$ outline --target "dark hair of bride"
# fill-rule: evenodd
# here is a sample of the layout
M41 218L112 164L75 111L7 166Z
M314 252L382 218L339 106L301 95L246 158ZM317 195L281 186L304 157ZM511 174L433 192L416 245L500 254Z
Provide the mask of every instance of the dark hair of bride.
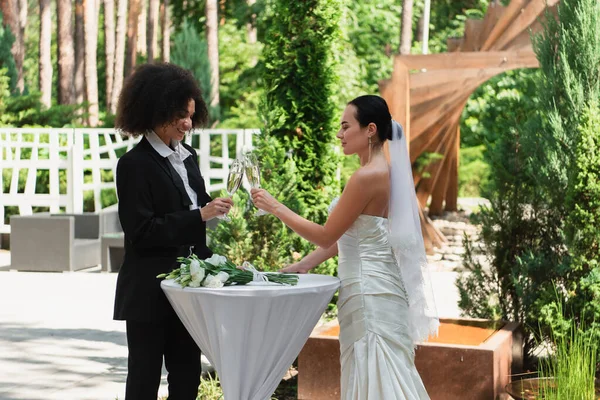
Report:
M392 139L392 120L387 103L382 97L374 95L364 95L356 98L349 102L348 104L354 105L356 109L356 117L361 127L365 127L372 123L376 124L378 137L380 144L384 142Z

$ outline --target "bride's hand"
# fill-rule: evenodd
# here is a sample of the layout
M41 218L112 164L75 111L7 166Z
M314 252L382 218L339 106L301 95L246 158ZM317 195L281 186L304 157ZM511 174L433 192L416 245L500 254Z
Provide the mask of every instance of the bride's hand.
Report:
M289 265L279 270L279 272L286 273L295 273L304 274L309 272L311 268L305 265L300 261Z
M265 211L271 214L274 214L280 204L269 192L263 189L252 189L251 191L252 199L254 203L257 208Z

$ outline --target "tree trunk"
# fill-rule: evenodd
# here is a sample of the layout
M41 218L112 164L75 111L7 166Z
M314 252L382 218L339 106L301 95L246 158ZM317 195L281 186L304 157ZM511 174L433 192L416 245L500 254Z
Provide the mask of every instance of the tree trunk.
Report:
M51 34L52 24L50 4L50 0L39 0L40 18L40 30L39 53L39 87L41 94L41 102L47 107L51 107L52 91L52 73L51 50Z
M84 70L85 63L84 50L85 45L84 32L84 7L83 0L76 0L75 13L75 55L74 78L75 98L77 103L79 104L83 103L86 99L85 75Z
M422 42L423 38L423 29L424 21L423 17L420 17L417 24L417 30L415 40L418 42Z
M97 56L98 26L98 14L96 8L96 0L84 0L84 32L85 44L84 48L85 66L85 78L86 94L88 105L88 125L94 127L98 125L99 117L97 71Z
M252 12L251 17L251 21L247 24L248 42L253 44L257 42L257 37L256 18L256 14ZM252 7L256 2L256 0L247 0L248 7Z
M116 114L116 108L119 96L122 88L124 75L125 51L126 26L127 22L127 10L128 0L118 0L116 36L116 44L114 66L114 74L113 87L111 93L112 95L110 103L110 111L112 114Z
M158 56L158 47L157 42L158 38L159 12L160 0L149 0L149 3L147 19L147 48L148 62L153 62Z
M114 72L115 44L115 22L114 18L115 14L115 5L114 0L104 0L104 33L106 65L105 69L106 73L106 106L107 110L111 110L112 92L113 88Z
M412 36L412 18L413 0L403 0L402 8L401 23L400 42L400 46L399 51L401 55L410 54L411 50Z
M257 37L256 18L256 14L252 13L250 18L250 22L246 25L248 38L248 43L253 44L257 43ZM251 66L255 66L258 61L258 57L253 56L250 62ZM256 0L247 0L247 4L250 9L256 2Z
M148 0L141 0L140 14L138 18L138 28L137 51L143 56L147 56L147 29L146 31L147 23L147 6Z
M162 26L162 47L161 56L163 62L170 62L170 31L171 29L169 11L169 0L163 0L163 2L161 5L161 12L162 20L161 18Z
M20 92L24 92L24 72L23 72L25 52L25 30L28 17L28 0L17 0L18 8L18 40L13 45L13 49L17 44L18 48L14 50L16 55L15 57L15 61L18 74L17 81L17 88Z
M18 92L23 92L24 88L24 83L23 66L25 51L25 45L24 41L25 37L25 25L27 18L27 0L0 0L0 11L2 12L4 25L8 27L15 37L15 40L11 48L11 53L15 61L17 73L17 77L16 88Z
M225 25L226 21L225 17L226 13L226 0L219 0L219 9L221 9L217 12L220 13L221 17L220 21L219 22L220 26L221 26Z
M429 40L429 34L430 12L431 4L430 0L425 0L424 6L423 21L423 27L422 50L422 54L428 54L429 50L428 44Z
M75 63L72 24L72 4L71 0L57 0L57 17L58 33L57 37L58 53L58 100L59 104L75 104L74 79Z
M141 11L142 0L130 0L128 19L127 24L127 46L125 60L125 71L124 76L127 77L131 74L136 64L138 29L138 22Z
M206 0L206 9L205 7L208 52L211 74L211 84L210 105L214 107L218 106L220 101L219 96L219 61L218 38L218 7L217 0Z

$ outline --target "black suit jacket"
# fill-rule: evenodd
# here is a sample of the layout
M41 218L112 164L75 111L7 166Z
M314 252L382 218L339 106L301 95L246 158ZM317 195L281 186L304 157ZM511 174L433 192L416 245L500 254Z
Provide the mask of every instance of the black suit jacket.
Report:
M194 252L201 258L211 257L212 253L206 246L206 227L199 210L188 210L191 202L180 177L167 159L158 154L144 136L135 147L120 158L117 165L116 183L119 202L118 211L125 238L125 257L118 276L113 319L122 320L147 321L160 321L173 311L160 286L161 280L155 277L159 274L168 272L178 266L175 258L189 255L190 246L194 246ZM190 185L197 194L197 206L202 207L212 199L206 192L205 184L200 172L195 149L181 143L193 155L184 160Z

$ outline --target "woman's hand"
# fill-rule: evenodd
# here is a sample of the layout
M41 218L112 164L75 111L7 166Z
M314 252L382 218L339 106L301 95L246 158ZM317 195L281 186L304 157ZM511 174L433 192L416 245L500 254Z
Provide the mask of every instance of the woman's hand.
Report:
M228 214L233 204L233 200L230 198L216 198L206 205L200 209L201 216L203 221L208 221L220 215Z
M309 272L312 268L304 263L301 261L288 265L284 268L279 270L279 272L286 273L295 273L304 274Z
M275 215L275 212L281 204L281 203L276 200L270 193L263 189L252 189L251 192L253 202L256 207L269 213Z

